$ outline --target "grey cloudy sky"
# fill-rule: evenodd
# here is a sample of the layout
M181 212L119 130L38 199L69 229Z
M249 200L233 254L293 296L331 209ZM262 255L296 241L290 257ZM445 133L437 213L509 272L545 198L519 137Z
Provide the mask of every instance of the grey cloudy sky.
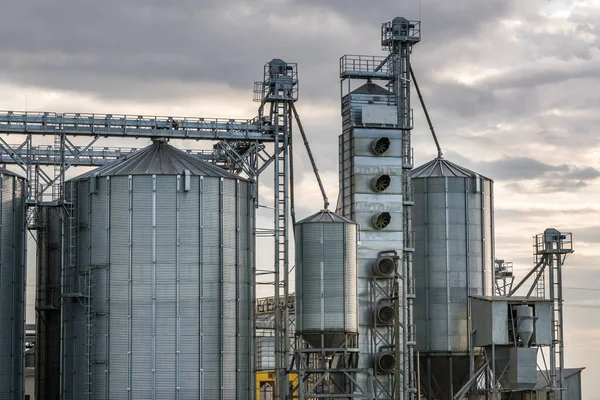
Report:
M171 115L217 117L254 117L256 110L251 91L254 80L261 80L263 63L275 57L298 63L301 83L298 107L332 199L337 191L337 136L340 132L338 68L342 54L382 54L379 44L379 24L399 15L422 20L422 41L415 49L412 61L447 158L495 179L497 256L515 261L521 273L531 265L531 236L550 226L574 232L576 251L565 270L565 287L600 289L599 211L600 141L600 3L596 0L451 0L369 0L182 0L174 1L140 0L119 1L59 0L29 0L4 3L0 17L0 109ZM584 385L587 399L600 399L600 351L600 309L567 307L567 365L587 367ZM322 206L304 154L298 152L298 212L301 217ZM417 165L435 156L436 152L415 98L414 146ZM565 289L566 302L600 306L600 291Z

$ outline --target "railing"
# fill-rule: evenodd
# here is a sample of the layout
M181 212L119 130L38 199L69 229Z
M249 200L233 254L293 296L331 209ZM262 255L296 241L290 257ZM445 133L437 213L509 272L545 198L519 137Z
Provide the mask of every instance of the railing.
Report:
M357 55L345 55L340 58L340 77L353 76L367 76L384 78L388 78L388 68L387 57L379 56Z
M398 41L405 42L419 42L421 37L421 30L420 21L410 21L406 20L398 22L397 19L382 25L381 31L382 45L384 48L389 48L393 43Z
M256 314L271 314L275 312L275 300L273 295L272 297L260 298L256 300ZM289 311L295 311L295 296L296 295L292 294L288 296L288 307ZM284 299L280 297L279 301L282 309L284 305Z
M94 136L168 137L177 138L219 139L223 138L238 139L256 139L269 140L263 132L271 128L253 124L254 120L241 119L197 118L186 118L151 116L116 115L109 114L103 115L73 113L27 112L1 111L0 116L0 133L31 134L53 134L60 132L71 135Z
M556 253L565 254L573 252L572 241L572 233L566 232L560 232L556 231L556 235L552 232L545 232L534 237L534 256L540 254L545 254Z
M97 166L104 165L107 161L116 160L140 149L137 148L123 147L90 147L84 151L84 147L65 148L65 164L76 166ZM29 165L56 165L56 157L60 155L60 149L52 145L34 145L30 149L22 148L14 153ZM202 159L213 160L219 159L219 156L214 154L213 150L196 150L180 149L187 153ZM9 163L14 162L10 156L4 152L0 152L0 162ZM17 150L21 145L11 143L10 147ZM32 177L36 175L35 172Z

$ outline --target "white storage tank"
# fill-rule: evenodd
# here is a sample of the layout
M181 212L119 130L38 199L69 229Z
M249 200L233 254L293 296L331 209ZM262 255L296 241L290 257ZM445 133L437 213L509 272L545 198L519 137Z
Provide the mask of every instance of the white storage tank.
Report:
M0 399L18 399L23 398L23 389L25 310L25 254L26 214L25 210L26 190L26 182L23 178L4 168L0 168L0 195L2 204L0 210Z
M296 334L300 335L314 348L334 348L346 344L347 335L356 336L358 332L357 287L357 224L330 211L323 210L295 224L296 256Z
M63 399L222 399L254 399L254 202L249 182L216 166L202 161L161 141L125 158L97 169L68 182L65 195L75 206L76 221L67 221L64 274L66 299L63 314Z
M493 290L494 246L493 229L493 181L476 173L442 158L437 158L411 171L414 190L413 227L415 234L415 250L413 258L413 269L416 292L414 303L414 317L416 328L417 349L421 352L422 382L427 382L427 373L432 374L426 386L431 386L432 398L452 398L450 392L459 390L469 377L469 295L491 295Z

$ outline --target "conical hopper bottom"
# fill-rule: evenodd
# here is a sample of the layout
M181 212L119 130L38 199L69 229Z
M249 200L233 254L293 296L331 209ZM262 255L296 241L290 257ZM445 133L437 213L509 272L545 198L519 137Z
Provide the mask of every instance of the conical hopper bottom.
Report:
M462 387L469 380L470 368L468 355L436 355L420 354L420 372L421 392L425 399L432 400L452 400L454 396ZM475 357L475 370L479 366L481 359L480 357Z

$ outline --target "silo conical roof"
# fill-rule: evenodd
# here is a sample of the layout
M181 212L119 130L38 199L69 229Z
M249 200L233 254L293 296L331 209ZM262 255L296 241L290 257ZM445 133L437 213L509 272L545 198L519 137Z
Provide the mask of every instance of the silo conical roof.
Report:
M368 82L363 85L352 91L351 94L358 94L379 95L390 95L393 93L388 90L378 85L371 82Z
M443 177L458 177L469 178L474 176L478 176L491 181L492 180L478 173L454 163L442 158L436 158L418 167L414 168L411 172L411 177L413 178Z
M178 175L183 174L186 169L193 175L202 176L219 177L233 179L242 179L237 175L227 171L211 163L201 160L194 156L162 141L155 141L152 145L128 155L123 158L107 164L86 173L76 178L79 179L96 176L137 175Z
M354 222L339 215L329 210L322 210L318 212L297 222L297 224L312 223L325 223L330 222L355 224Z

